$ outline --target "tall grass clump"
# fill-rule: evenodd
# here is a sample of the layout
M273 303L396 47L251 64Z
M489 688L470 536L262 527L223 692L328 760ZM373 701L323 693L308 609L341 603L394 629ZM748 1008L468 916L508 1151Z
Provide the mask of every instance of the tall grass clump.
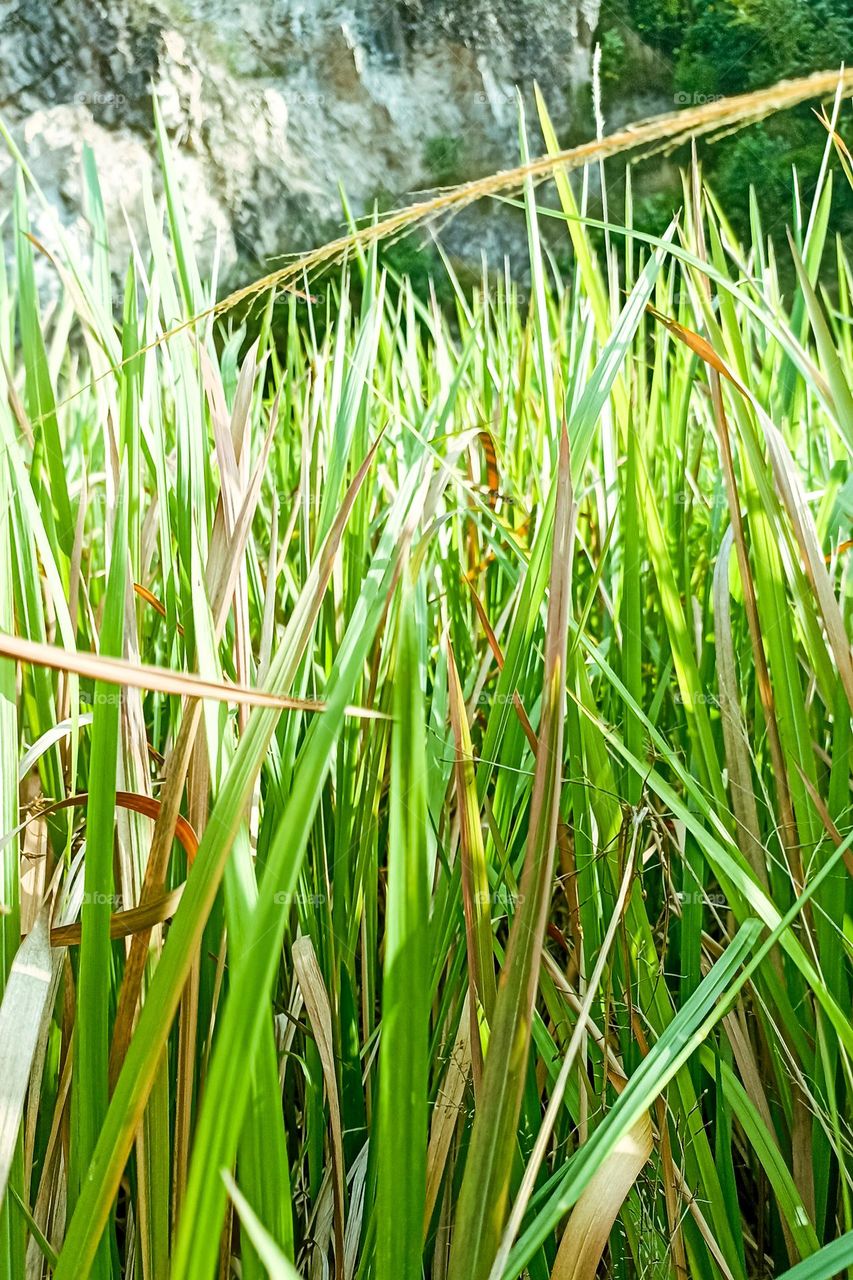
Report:
M575 1280L614 1277L828 1280L853 1266L851 946L851 449L853 445L853 274L845 246L826 235L832 200L850 200L851 164L829 116L825 162L792 210L767 209L753 192L750 240L739 241L695 165L685 173L682 210L657 237L633 230L629 170L624 226L588 218L587 171L576 188L558 165L522 166L516 203L526 217L530 268L522 290L507 270L465 289L447 265L454 306L445 310L378 266L382 224L351 237L339 276L302 279L296 265L256 298L248 333L199 272L161 126L162 200L145 190L146 231L126 264L112 257L95 165L83 164L91 247L85 262L64 242L48 259L29 231L30 205L42 197L22 158L0 231L0 856L0 1276L15 1280L279 1278L354 1280ZM552 156L558 143L541 100L538 123Z

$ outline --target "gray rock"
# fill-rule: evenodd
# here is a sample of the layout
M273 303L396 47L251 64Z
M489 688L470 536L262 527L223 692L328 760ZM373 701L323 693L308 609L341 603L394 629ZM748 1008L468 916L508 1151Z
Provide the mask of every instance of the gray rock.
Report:
M210 267L218 239L224 278L234 281L269 265L271 257L311 247L341 227L340 182L359 215L379 196L387 203L405 203L413 192L517 161L515 84L529 96L534 76L541 82L556 118L569 129L589 120L589 106L574 107L589 76L591 33L597 21L599 0L258 0L162 0L158 5L142 0L0 0L0 110L47 196L49 213L32 206L36 233L50 244L56 239L55 217L83 249L89 237L82 206L81 155L86 143L95 151L117 268L126 254L130 232L144 228L143 186L161 190L152 125L155 96L173 147L189 223L204 271ZM483 219L468 218L454 235L457 251L476 262ZM8 191L12 163L0 153L0 181Z

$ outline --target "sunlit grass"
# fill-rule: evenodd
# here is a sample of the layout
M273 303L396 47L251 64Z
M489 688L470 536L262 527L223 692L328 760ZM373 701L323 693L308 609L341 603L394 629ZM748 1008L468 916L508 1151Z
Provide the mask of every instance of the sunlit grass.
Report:
M592 251L585 190L560 173L550 196L523 187L531 270L523 293L499 270L467 290L447 267L455 307L446 312L379 270L376 243L359 242L338 277L255 303L251 333L216 315L157 340L217 296L197 267L162 131L163 203L146 193L147 236L127 265L111 258L96 172L85 164L92 264L56 256L56 303L39 300L23 175L1 228L15 265L0 277L0 725L2 860L0 1055L0 1277L283 1277L484 1280L615 1277L832 1277L853 1264L851 1181L851 589L853 278L844 247L826 236L831 202L851 194L830 142L812 202L785 222L754 193L751 242L739 244L699 173L686 173L681 213L657 238L627 227L610 226L607 264ZM546 246L570 247L572 267L561 277ZM121 316L113 316L112 273L127 277ZM540 102L546 146L558 143Z

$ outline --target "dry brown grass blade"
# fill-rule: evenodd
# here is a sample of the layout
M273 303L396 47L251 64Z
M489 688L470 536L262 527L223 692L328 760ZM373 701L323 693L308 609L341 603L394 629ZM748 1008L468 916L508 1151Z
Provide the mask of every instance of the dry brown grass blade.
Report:
M481 600L471 580L466 575L463 579L471 592L478 615L489 645L499 670L503 670L504 662L504 656ZM528 742L535 757L538 746L538 740L517 690L513 691L513 704Z
M746 389L737 379L709 341L672 318L659 311L650 304L646 304L646 311L650 314L670 332L692 350L702 361L706 363L719 375L725 378L745 396L749 395Z
M432 1114L427 1155L427 1173L425 1203L424 1235L427 1235L444 1173L451 1142L463 1108L463 1100L472 1063L471 1042L470 995L466 994L460 1018L459 1027Z
M167 616L166 608L156 596L141 584L134 582L132 585L135 593L153 608L159 614L165 619ZM176 628L179 635L184 636L184 629L180 623L176 623Z
M342 1138L342 1128L334 1050L331 1009L327 992L310 937L302 936L293 943L292 952L294 967L321 1062L329 1106L332 1149L336 1280L343 1280L344 1250L344 1187L345 1171Z
M40 912L33 929L15 955L0 1008L0 1198L4 1197L20 1129L30 1072L51 983L52 960L47 923L48 909L45 905Z
M361 251L378 242L408 232L413 226L458 210L485 197L502 196L518 189L527 180L542 182L558 171L569 172L620 153L645 149L650 153L680 145L695 137L731 130L810 100L853 91L853 69L823 71L800 79L782 81L768 88L653 117L626 126L612 134L443 191L296 258L282 268L260 278L178 324L118 363L118 368L210 318L226 312L274 288L294 289L293 280L340 261L352 251ZM115 375L112 368L56 405L60 409L101 379Z
M115 913L110 918L110 936L113 940L128 937L143 930L149 930L171 918L176 913L185 886L181 884L175 889L144 905ZM76 923L53 927L50 933L50 943L52 947L69 947L79 945L81 936L81 924Z
M646 1111L618 1141L613 1151L601 1165L584 1190L573 1209L563 1236L551 1274L551 1280L594 1280L600 1260L614 1223L629 1192L651 1154L653 1143L651 1120Z
M138 813L155 820L159 817L162 810L162 802L152 797L132 792L116 791L116 806ZM173 825L173 835L183 847L191 867L198 850L198 838L192 826L182 815L178 815ZM44 806L39 806L33 814L33 818L44 818L66 808L80 807L88 802L88 792L81 792Z
M849 183L853 187L853 156L844 140L834 127L824 107L822 107L820 112L815 111L815 114L829 134L835 147L840 163Z
M31 449L35 446L34 436L22 402L17 392L14 382L13 375L8 363L4 352L0 350L0 367L3 371L6 389L8 404L25 440Z
M124 938L144 930L148 930L172 917L177 909L183 890L183 884L168 893L134 908L112 914L110 924L110 936L114 939ZM116 791L116 806L135 812L156 820L161 810L161 802L149 796L121 791ZM179 815L174 827L174 836L183 847L191 867L198 848L198 839L191 825L183 816ZM82 925L75 923L50 928L50 945L55 948L79 945ZM39 806L31 817L41 819L66 808L84 806L88 800L88 792L73 795L45 806Z
M496 995L489 887L473 759L473 750L463 693L449 636L447 642L448 696L455 747L454 769L460 837L461 874L469 979L469 1004L475 1084L479 1086L482 1068L478 1023L478 1006L482 1006L488 1021L492 1017Z
M734 537L734 529L731 524L722 541L713 580L714 613L717 624L717 675L725 755L733 808L737 822L736 835L738 844L760 882L766 889L769 885L764 851L761 840L746 728L740 705L736 662L732 632L729 581L729 557Z
M843 842L843 838L828 809L823 797L819 794L811 780L797 763L797 769L803 783L826 831L836 848L840 847ZM847 848L842 856L849 874L853 877L853 852Z
M572 989L565 976L550 956L546 952L545 965L556 987L577 1014L585 1020L587 1033L596 1044L606 1064L609 1082L618 1094L627 1086L628 1079L607 1038L588 1013L584 1016L584 1004L577 992ZM658 1134L663 1170L671 1172L673 1185L678 1199L686 1205L725 1280L735 1280L695 1198L690 1191L683 1173L675 1160L670 1157L668 1164L664 1150L669 1147L668 1139L663 1139L664 1128ZM680 1265L683 1275L687 1275L686 1263L682 1266L678 1258L683 1256L683 1247L674 1239L673 1244L677 1270ZM636 1033L642 1028L635 1016L633 1023L633 1029L639 1044L642 1037ZM671 1198L667 1187L667 1202ZM683 1280L680 1273L677 1280Z
M242 685L209 680L194 674L176 672L166 668L75 651L6 634L0 634L0 655L28 665L35 665L68 672L109 684L198 699L207 699L234 704L310 712L323 712L326 704L314 700L284 697ZM348 715L376 719L387 719L384 713L365 708L349 707Z
M487 477L486 484L488 496L488 504L491 510L495 510L500 490L500 482L495 445L491 432L484 429L477 434L485 458Z
M853 546L853 539L849 539L840 543L834 551L829 553L824 557L825 563L830 564L833 558L849 551Z
M66 1056L60 1072L55 1106L42 1163L41 1175L33 1209L33 1217L40 1229L56 1250L60 1247L65 1225L67 1202L67 1186L62 1155L62 1134L66 1121L71 1081L73 1055L69 1052ZM28 1241L26 1280L43 1280L45 1273L43 1267L44 1260L35 1239L32 1235Z

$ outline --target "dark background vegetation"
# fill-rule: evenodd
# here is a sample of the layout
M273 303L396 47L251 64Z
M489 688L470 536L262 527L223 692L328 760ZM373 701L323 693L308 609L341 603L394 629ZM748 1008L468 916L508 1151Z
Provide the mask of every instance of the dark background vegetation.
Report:
M628 92L646 92L654 86L677 106L760 89L782 80L845 64L853 58L853 0L604 0L597 37L602 46L605 101L612 107ZM792 166L796 166L803 195L807 198L816 180L827 135L808 104L702 148L704 172L737 231L746 230L749 186L755 185L763 212L790 222L794 189ZM833 213L834 229L849 233L853 228L853 203L847 183L837 183ZM668 190L648 194L638 213L647 221L657 222L662 205L669 209ZM853 135L849 102L843 109L839 130L849 143Z

